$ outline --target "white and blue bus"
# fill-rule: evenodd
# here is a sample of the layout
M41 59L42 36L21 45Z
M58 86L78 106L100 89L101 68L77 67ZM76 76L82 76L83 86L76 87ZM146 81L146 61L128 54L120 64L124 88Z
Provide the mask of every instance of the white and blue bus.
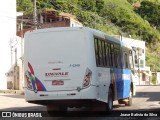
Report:
M133 69L133 61L132 50L126 47L123 42L112 37L102 32L90 28L80 27L62 27L58 28L54 28L42 29L32 31L25 34L24 62L25 78L25 98L27 102L45 105L47 106L48 111L60 110L65 111L67 110L67 107L79 107L86 106L96 110L100 106L105 111L109 111L113 109L113 101L117 99L121 105L123 103L127 105L132 105L132 97L135 93L134 76L132 73Z

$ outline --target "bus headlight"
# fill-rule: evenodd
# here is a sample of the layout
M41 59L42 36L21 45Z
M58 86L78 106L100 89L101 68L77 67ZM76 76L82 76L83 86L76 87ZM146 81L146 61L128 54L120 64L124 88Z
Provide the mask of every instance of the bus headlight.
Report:
M85 88L89 87L90 85L91 78L92 74L92 71L91 70L87 68L86 71L84 78L83 84L82 87Z

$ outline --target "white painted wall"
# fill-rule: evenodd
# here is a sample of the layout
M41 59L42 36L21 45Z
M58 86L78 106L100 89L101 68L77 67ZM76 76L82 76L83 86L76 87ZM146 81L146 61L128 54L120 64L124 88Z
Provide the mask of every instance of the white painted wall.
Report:
M83 26L82 23L74 19L70 18L70 27L82 27Z
M140 66L139 69L138 66L135 66L135 69L137 74L137 78L136 85L142 85L146 84L146 81L143 80L147 80L150 78L146 79L148 77L146 74L146 78L142 80L142 74L145 70L147 73L150 72L150 68L148 68L144 65L146 64L145 59L145 41L137 40L129 38L122 37L122 41L124 42L126 46L130 47L134 47L139 48L144 50L144 54L142 51L142 54L139 56L138 56L140 60L143 60L144 61L143 66L142 68L140 64ZM140 74L138 73L138 69L140 70Z
M9 43L10 39L14 39L16 35L16 0L2 0L0 6L0 90L4 90L7 89L7 78L5 74L9 69L11 66L11 56L10 47Z
M138 57L142 60L144 60L144 66L142 69L140 66L140 70L145 70L145 63L146 65L145 60L145 41L138 40L129 38L122 37L122 41L124 42L126 46L130 47L134 47L143 49L144 51L144 53L140 54L142 55ZM138 68L137 67L137 69L138 69Z
M122 37L122 41L128 46L138 47L144 49L145 49L145 42L141 40L139 40L128 38Z

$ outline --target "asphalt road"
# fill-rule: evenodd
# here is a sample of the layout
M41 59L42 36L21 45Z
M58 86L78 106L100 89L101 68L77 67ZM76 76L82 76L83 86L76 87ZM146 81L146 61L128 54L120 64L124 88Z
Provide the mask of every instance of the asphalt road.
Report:
M160 86L137 86L136 89L137 93L136 91L136 96L133 97L133 105L129 107L125 106L124 108L124 105L118 105L118 103L116 100L114 103L115 107L114 105L114 110L153 110L157 109L157 110L159 109L160 111Z
M73 117L44 117L48 120L75 120L75 119L79 120L83 119L92 120L96 119L101 120L105 120L105 119L109 120L113 120L113 119L117 120L121 119L120 120L128 119L126 120L134 120L138 119L141 115L142 114L144 116L146 111L146 115L150 116L149 117L142 117L139 119L146 119L148 120L153 119L157 120L160 119L160 90L160 86L137 86L137 91L136 95L133 99L133 104L134 105L130 106L119 105L117 101L114 102L114 107L113 112L118 112L118 116L117 114L109 116L105 115L102 115L102 116L98 114L96 117L91 115L90 117L86 116L79 117L81 116ZM46 107L44 106L33 104L28 103L24 100L24 96L22 95L14 95L4 94L0 94L0 111L17 111L21 112L22 111L36 111L34 112L42 111L46 111ZM39 119L44 119L45 118L43 118L30 118L34 120ZM136 117L132 117L131 118L131 113L133 113L133 115L137 115ZM130 116L128 117L127 117L123 115L127 115L128 113ZM8 118L10 119L14 119L16 120L18 118ZM121 113L123 117L120 117ZM159 117L156 117L156 115L159 116ZM134 113L136 112L137 114Z

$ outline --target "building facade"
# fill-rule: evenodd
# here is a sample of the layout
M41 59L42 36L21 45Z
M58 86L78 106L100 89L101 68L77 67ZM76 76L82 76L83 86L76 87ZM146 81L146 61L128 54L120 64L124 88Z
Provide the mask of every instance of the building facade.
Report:
M1 1L0 8L0 30L1 34L0 47L0 53L1 57L0 62L0 90L6 90L7 88L7 78L6 73L9 69L12 63L11 62L11 48L14 42L16 34L16 0L3 0L5 1Z
M139 85L149 85L151 82L151 71L149 66L146 66L146 60L145 62L146 54L145 45L145 41L139 40L128 38L122 37L121 39L125 44L127 46L133 49L134 54L134 58L135 70L137 77L138 78L136 84Z

